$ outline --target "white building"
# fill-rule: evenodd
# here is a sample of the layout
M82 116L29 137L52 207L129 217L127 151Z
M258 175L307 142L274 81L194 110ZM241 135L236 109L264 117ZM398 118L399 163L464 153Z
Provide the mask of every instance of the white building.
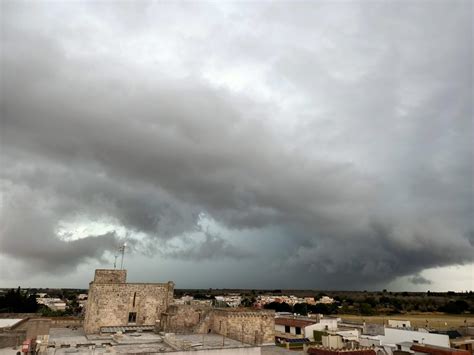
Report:
M330 304L334 303L334 299L328 296L322 296L318 301L317 299L316 303L329 304Z
M276 335L286 336L293 338L303 338L305 337L309 338L313 338L313 332L310 328L307 332L306 328L315 323L308 319L294 318L280 317L276 317L275 320L275 329Z
M369 347L372 346L378 346L382 347L390 354L397 348L397 344L410 342L411 343L417 343L450 348L449 336L442 334L436 334L424 332L395 328L384 327L384 335L378 335L374 336L368 335L360 335L360 345Z
M349 330L342 330L336 331L336 334L341 336L342 337L344 341L355 341L359 342L360 337L360 333L358 329L353 329Z
M66 308L66 303L62 300L59 298L37 298L37 303L40 304L44 305L53 310L58 311L64 311Z
M392 320L388 320L388 326L394 328L400 328L407 329L411 329L411 322L407 320L394 320L390 319Z
M332 349L340 349L344 348L344 342L341 336L339 335L334 335L330 334L328 335L322 336L322 345L327 348Z
M450 347L449 336L444 334L436 334L402 329L390 328L385 327L385 335L381 336L383 344L387 344L394 345L398 343L405 342L413 342L418 343L438 346L445 347Z
M306 326L304 332L309 335L308 337L312 339L313 339L313 331L333 331L337 330L337 319L321 319L320 322Z

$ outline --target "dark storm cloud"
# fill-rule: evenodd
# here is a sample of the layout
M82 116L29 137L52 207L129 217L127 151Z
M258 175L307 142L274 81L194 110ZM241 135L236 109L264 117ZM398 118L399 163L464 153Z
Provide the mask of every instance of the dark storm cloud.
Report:
M133 6L132 16L120 6L72 5L45 6L3 1L2 27L1 132L2 226L1 253L32 262L38 270L52 271L54 262L70 268L91 258L100 259L106 250L113 251L121 240L115 232L65 242L57 230L61 223L80 220L97 221L125 228L137 251L159 250L161 256L187 260L253 259L258 265L275 264L291 282L332 287L359 287L387 282L398 276L414 275L411 280L420 280L419 272L426 268L472 262L473 246L466 234L472 227L472 79L470 75L472 55L468 1L449 4L353 6L298 4L290 10L280 3L260 5L242 25L231 13L238 10L200 7L193 14L168 4L157 9L153 3ZM265 89L271 93L271 99L209 83L203 72L209 68L263 68ZM277 246L270 236L261 241L262 252L251 251L238 237L240 230L258 234L270 228L276 228L285 238ZM201 212L227 229L224 237L202 230L199 226ZM231 24L237 20L239 30L220 21L222 15ZM176 15L179 26L171 25L168 13ZM68 22L67 14L77 12L76 20ZM208 25L204 15L215 15ZM239 72L233 81L245 80ZM262 24L253 32L253 22Z
M170 242L158 250L161 256L177 259L197 261L222 259L229 258L238 260L256 256L252 253L242 248L237 247L231 244L220 236L208 232L204 232L204 240L197 240L187 237L181 237L179 243L185 245L177 245Z
M27 265L29 270L45 270L51 272L59 273L71 271L77 264L92 259L101 259L105 251L115 249L120 244L117 236L112 232L102 235L87 236L81 239L68 241L60 238L56 230L56 216L48 211L44 211L35 202L37 196L30 191L19 191L15 193L15 200L7 200L2 209L2 220L0 246L1 253L20 259Z
M410 282L416 285L427 285L432 284L432 282L424 277L418 274L410 278L409 279Z

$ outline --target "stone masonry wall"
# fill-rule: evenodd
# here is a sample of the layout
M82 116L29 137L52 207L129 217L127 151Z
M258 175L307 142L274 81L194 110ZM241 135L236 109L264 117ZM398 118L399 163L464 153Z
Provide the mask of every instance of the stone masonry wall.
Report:
M174 282L163 283L99 283L94 281L90 283L88 298L84 322L84 331L88 334L99 333L101 327L110 326L143 325L150 325L155 326L156 322L160 320L161 313L165 312L173 300ZM136 312L136 321L129 324L129 312ZM100 273L98 280L103 282L105 274L110 275L114 273L104 273L99 269ZM117 272L112 279L117 280L124 280L121 275L119 278ZM125 271L123 270L109 270L112 271ZM98 275L96 271L96 280Z
M260 311L249 309L218 309L207 306L185 305L172 305L168 309L161 317L161 328L158 329L165 332L184 333L206 333L210 332L223 335L230 338L249 344L255 345L268 344L274 344L274 333L275 329L274 318L274 311Z
M160 330L165 332L182 333L191 333L195 332L195 328L204 320L211 310L211 307L207 306L193 305L171 305L166 312L161 315L161 326ZM207 327L205 332L207 332Z
M274 312L268 311L243 311L221 310L214 309L212 313L212 319L210 323L211 331L248 344L252 344L256 345L274 343Z
M94 283L125 283L127 274L126 270L110 269L96 269L95 272Z

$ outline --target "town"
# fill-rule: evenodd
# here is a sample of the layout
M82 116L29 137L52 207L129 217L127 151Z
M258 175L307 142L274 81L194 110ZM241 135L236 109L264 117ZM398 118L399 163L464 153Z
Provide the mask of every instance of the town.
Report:
M307 296L311 291L293 291L297 294L285 294L284 290L263 291L255 290L174 290L174 282L156 283L128 283L126 269L97 269L88 290L11 290L2 290L0 300L0 353L64 354L74 352L85 354L116 353L172 353L183 354L190 351L200 351L204 354L304 354L337 355L342 352L346 355L472 355L474 340L473 292L424 295L435 308L437 303L429 298L445 300L438 307L438 312L405 312L403 308L420 310L420 306L410 308L401 301L395 302L397 295L385 290L377 293L361 292L319 292L313 297ZM400 293L401 297L416 305L421 294ZM399 313L388 307L392 303L398 304ZM347 313L350 309L346 303L351 303L353 313Z

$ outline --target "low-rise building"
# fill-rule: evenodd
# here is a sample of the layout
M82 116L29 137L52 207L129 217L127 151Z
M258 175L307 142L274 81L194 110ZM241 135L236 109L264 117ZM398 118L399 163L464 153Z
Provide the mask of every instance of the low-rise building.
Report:
M317 323L313 320L308 319L310 318L288 317L276 317L275 320L275 335L277 336L291 338L312 338L312 329L310 335L306 330L307 327Z
M411 329L411 322L407 320L401 320L389 319L388 322L388 326L394 328Z

